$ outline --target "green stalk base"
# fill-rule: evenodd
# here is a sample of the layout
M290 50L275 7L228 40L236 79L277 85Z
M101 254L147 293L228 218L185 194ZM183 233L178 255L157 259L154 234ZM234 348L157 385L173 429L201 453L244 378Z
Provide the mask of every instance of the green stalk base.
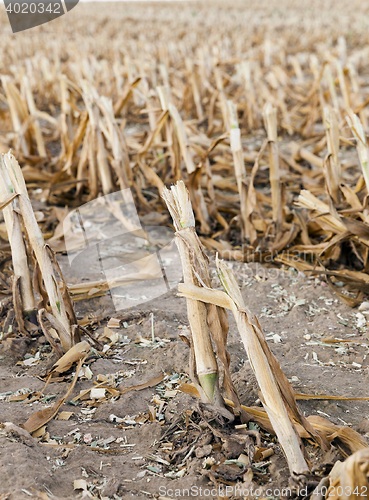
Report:
M217 381L217 374L215 371L214 373L210 373L205 375L199 375L199 379L201 386L203 389L210 402L213 402L213 399Z

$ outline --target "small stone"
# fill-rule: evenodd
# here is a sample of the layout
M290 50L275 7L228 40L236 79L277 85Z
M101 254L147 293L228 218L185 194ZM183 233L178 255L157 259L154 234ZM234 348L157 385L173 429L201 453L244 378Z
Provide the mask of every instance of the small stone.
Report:
M143 459L139 459L134 461L135 463L135 465L140 466L142 466L146 464L145 460Z
M87 445L91 444L92 440L92 436L89 432L88 434L85 434L84 437L84 441Z
M272 336L274 343L280 343L282 340L281 336L277 334L275 334Z
M212 451L212 445L209 444L199 448L195 450L196 457L200 459L209 456Z
M357 426L357 432L362 433L360 434L365 434L369 433L369 421L368 419L364 419L360 421Z
M356 314L357 322L357 327L360 328L361 328L366 325L366 317L360 312Z
M369 302L365 301L366 302L362 302L362 303L359 307L359 311L365 311L369 310Z

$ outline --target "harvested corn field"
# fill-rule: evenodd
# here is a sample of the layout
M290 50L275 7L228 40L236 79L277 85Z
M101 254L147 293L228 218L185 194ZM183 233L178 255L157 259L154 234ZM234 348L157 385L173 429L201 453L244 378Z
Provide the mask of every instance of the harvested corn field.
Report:
M78 4L71 12L44 25L12 34L3 6L1 10L0 93L0 500L93 498L103 500L193 498L279 498L328 500L368 498L369 476L368 336L369 306L369 67L369 6L357 0L261 2L128 2Z

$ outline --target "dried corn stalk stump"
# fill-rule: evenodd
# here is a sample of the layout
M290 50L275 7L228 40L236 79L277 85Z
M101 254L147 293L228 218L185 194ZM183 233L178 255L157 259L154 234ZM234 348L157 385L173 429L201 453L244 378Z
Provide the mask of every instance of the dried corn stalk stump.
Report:
M60 355L70 349L80 338L73 306L63 277L53 252L49 246L45 243L43 235L39 227L30 201L22 172L15 157L10 153L0 155L0 186L1 206L4 211L4 217L11 250L14 273L13 282L13 292L14 308L19 328L22 334L29 336L25 321L39 322L43 332L50 343ZM39 295L39 303L35 309L35 294ZM32 264L33 272L32 281L30 269ZM46 320L51 327L47 327Z

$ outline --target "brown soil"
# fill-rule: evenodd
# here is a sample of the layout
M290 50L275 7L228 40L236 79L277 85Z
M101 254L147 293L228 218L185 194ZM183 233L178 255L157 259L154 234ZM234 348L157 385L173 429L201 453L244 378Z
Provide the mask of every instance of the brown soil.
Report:
M211 488L208 477L201 474L203 458L196 458L194 453L187 459L185 476L174 479L165 477L168 467L148 458L150 453L165 459L165 453L155 445L172 423L187 411L196 410L197 400L181 392L170 395L161 411L165 420L132 425L114 423L110 416L124 417L149 414L149 407L156 407L152 397L164 394L160 386L125 393L113 402L97 403L95 410L88 415L89 406L82 401L77 406L66 403L61 410L74 412L69 420L52 419L47 425L48 437L62 443L75 443L73 448L56 447L3 432L0 436L0 495L9 493L9 500L25 499L39 491L65 498L75 498L81 493L73 489L74 479L85 479L93 494L100 492L101 498L155 498L181 494L184 488ZM339 302L324 281L299 275L293 270L269 269L258 264L245 265L233 263L248 306L259 318L272 350L297 393L364 396L368 373L366 325L358 327L358 312ZM97 330L102 332L109 316L124 318L124 326L117 331L125 337L124 343L113 346L104 358L90 358L89 366L93 374L92 380L83 379L77 382L72 398L81 390L91 387L99 374L125 373L120 389L145 382L164 372L172 377L175 390L175 374L187 379L189 350L177 335L188 327L185 302L174 291L151 302L117 315L107 298L78 302L76 306L79 317L105 315ZM12 393L25 388L34 391L42 390L44 383L39 377L52 362L50 351L41 338L29 345L21 340L1 343L0 393ZM305 415L318 414L339 425L345 423L364 434L369 431L368 402L330 401L298 401ZM230 317L229 350L231 354L231 371L243 404L252 405L258 400L258 388L234 323ZM266 482L259 491L264 497L267 488L288 487L288 468L280 449L276 446L265 476ZM48 405L42 403L10 402L5 394L0 401L1 421L23 424L30 414ZM40 362L30 367L14 364L28 353L35 353L41 342L43 350ZM154 316L155 336L166 341L143 347L135 342L139 336L151 339L151 312ZM44 393L59 396L66 392L69 381L51 383ZM93 450L91 444L83 443L89 433L92 438L92 446L105 447L99 440L115 437L104 452ZM323 344L329 336L351 342L347 343ZM313 464L317 461L316 452L311 446L308 450ZM203 491L194 498L217 498Z

